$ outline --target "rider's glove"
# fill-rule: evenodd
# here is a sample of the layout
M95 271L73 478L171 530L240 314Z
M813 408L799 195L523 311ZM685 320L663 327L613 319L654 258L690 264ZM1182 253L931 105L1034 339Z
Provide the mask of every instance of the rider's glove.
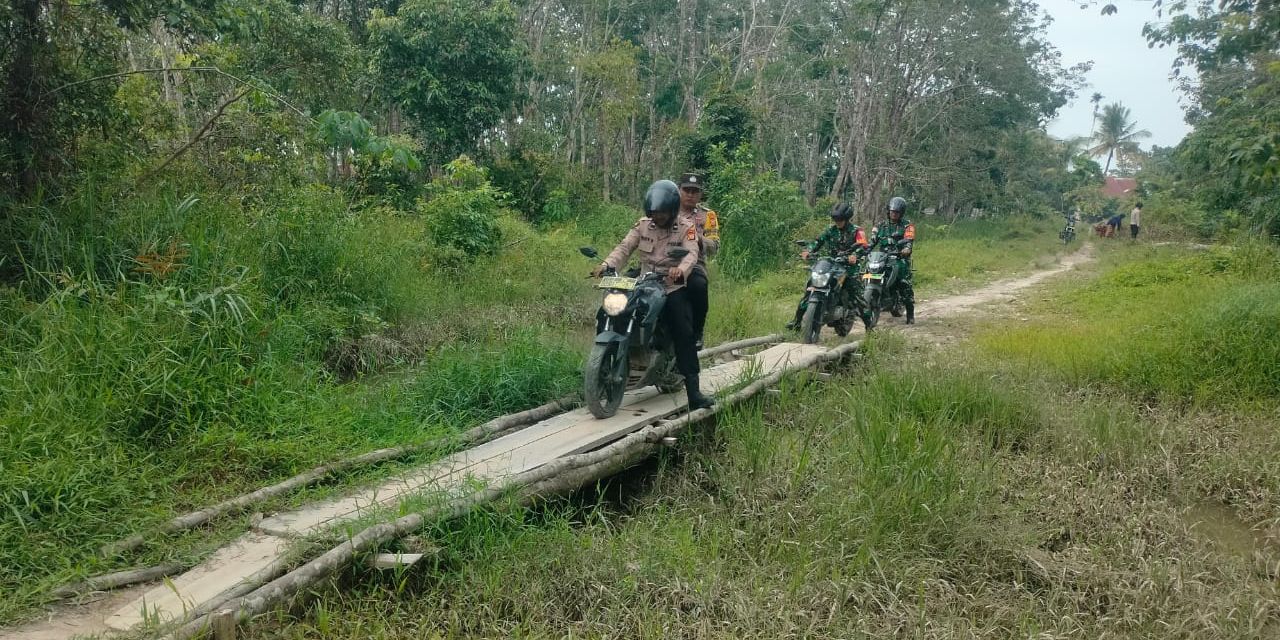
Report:
M607 269L608 265L604 263L602 263L594 268L591 274L593 278L600 278L603 274L606 269Z

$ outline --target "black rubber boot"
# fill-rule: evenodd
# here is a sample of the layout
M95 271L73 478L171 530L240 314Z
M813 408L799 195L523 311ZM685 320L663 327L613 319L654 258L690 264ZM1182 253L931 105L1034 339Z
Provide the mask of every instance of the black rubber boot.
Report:
M802 321L803 313L802 311L798 311L796 315L792 321L786 324L786 329L791 330L799 330Z
M689 408L691 410L703 409L711 407L716 403L713 398L703 395L700 390L699 379L697 375L685 376L685 382Z
M906 316L905 324L911 325L915 323L914 314L914 303L913 302L905 304Z

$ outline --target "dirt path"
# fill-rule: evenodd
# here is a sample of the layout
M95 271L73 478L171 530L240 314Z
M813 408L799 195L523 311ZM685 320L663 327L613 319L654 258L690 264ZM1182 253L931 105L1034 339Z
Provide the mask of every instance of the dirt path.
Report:
M1010 302L1018 298L1018 294L1052 277L1071 270L1092 260L1094 256L1093 246L1087 244L1075 253L1062 257L1056 266L1019 277L997 281L969 292L930 299L921 299L917 307L917 325L909 329L913 334L926 336L932 343L939 344L954 340L957 334L956 327L963 318L972 316L979 308L993 303ZM115 591L83 604L67 604L50 607L41 619L16 627L0 631L0 640L64 640L81 635L106 633L111 630L104 624L106 615L146 592L158 583ZM891 317L885 314L881 326L890 327L901 324L901 319ZM830 337L829 329L823 336Z
M1011 303L1025 295L1027 290L1051 278L1062 274L1093 261L1095 253L1093 244L1085 244L1075 252L1061 257L1055 266L1018 277L999 280L967 292L930 298L918 298L916 324L908 330L914 335L920 335L935 345L949 344L957 340L963 333L960 328L971 321L978 312L1000 303ZM886 313L881 318L879 327L890 327L903 326L903 318L894 318ZM857 325L852 333L857 334L862 332L861 326Z

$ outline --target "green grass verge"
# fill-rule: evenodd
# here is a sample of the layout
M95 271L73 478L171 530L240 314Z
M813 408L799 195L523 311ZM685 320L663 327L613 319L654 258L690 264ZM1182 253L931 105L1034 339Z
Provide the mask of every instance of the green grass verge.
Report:
M1023 326L1003 326L982 336L978 342L991 353L1059 374L1074 385L1105 383L1135 394L1208 405L1227 406L1280 399L1280 288L1280 252L1269 246L1250 244L1198 252L1174 247L1121 247L1105 255L1103 275L1085 285L1062 285L1048 301L1033 307L1033 312L1054 312L1054 319Z

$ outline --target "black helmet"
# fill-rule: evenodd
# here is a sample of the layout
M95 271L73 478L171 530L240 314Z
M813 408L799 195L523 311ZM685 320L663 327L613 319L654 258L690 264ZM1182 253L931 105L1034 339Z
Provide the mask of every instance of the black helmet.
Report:
M898 212L905 215L907 207L907 203L904 198L895 196L889 201L888 210L892 212Z
M834 205L830 213L830 217L834 220L850 220L853 214L851 206L848 203L840 202Z
M650 216L657 212L668 212L674 214L678 212L680 207L680 199L679 190L674 182L665 179L654 182L648 189L643 200L643 209L646 216Z

